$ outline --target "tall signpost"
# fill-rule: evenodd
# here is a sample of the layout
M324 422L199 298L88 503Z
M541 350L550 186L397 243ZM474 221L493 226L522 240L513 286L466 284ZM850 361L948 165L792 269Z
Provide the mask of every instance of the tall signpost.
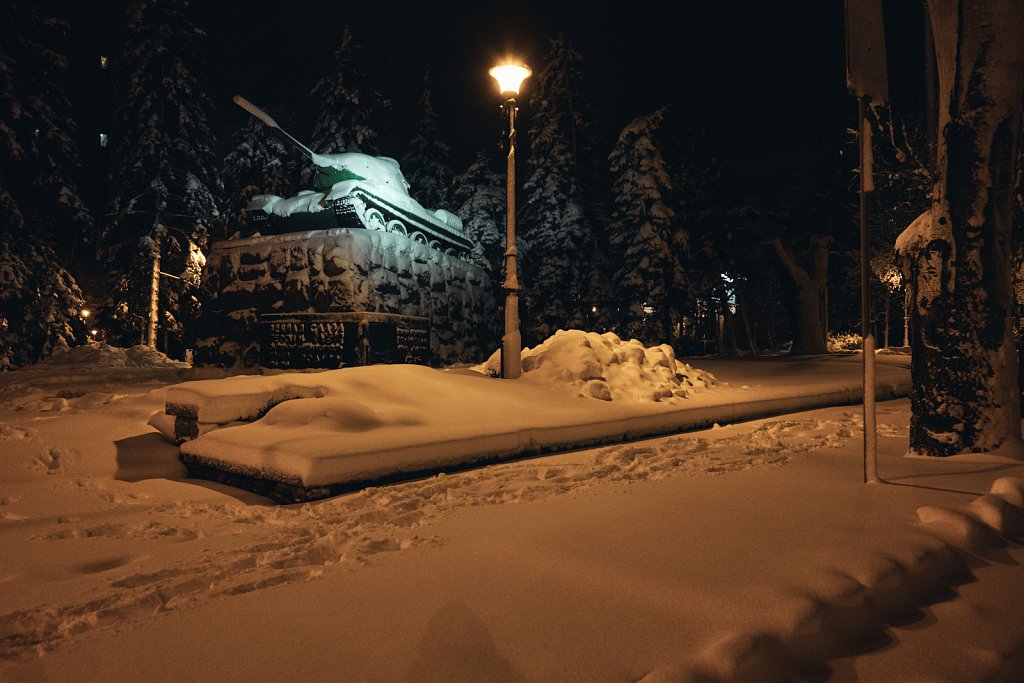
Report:
M515 191L516 97L523 81L531 75L531 70L522 64L503 64L491 68L488 73L497 80L501 94L505 99L502 106L508 117L507 187L505 258L505 278L503 286L505 291L504 322L501 355L501 377L505 379L515 379L521 376L521 335L519 325L518 300L520 288L517 275L517 253L515 237Z
M858 133L860 153L860 179L859 206L861 261L861 306L863 349L864 461L864 482L878 482L877 461L877 433L875 399L875 340L872 322L870 300L870 249L867 216L867 194L873 190L871 131L866 114L868 102L881 105L886 102L888 89L882 7L882 0L845 0L846 19L847 75L848 87L858 100Z

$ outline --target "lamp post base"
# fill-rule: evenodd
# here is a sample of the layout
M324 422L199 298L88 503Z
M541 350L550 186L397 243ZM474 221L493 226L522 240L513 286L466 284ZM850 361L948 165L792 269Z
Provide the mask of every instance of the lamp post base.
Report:
M521 358L521 336L519 328L518 309L518 296L516 292L512 291L507 293L505 308L505 333L502 338L501 369L501 379L517 379L522 375Z

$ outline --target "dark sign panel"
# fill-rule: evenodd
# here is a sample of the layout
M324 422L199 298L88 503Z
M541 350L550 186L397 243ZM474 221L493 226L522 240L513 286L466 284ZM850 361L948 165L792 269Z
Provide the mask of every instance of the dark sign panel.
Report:
M429 363L429 322L426 318L367 312L335 313L264 314L260 319L261 335L261 364L266 367L287 369L330 368L379 363Z

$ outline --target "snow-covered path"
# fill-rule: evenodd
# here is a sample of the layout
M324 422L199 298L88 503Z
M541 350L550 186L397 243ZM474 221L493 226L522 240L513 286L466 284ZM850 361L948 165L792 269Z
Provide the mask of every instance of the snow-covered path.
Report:
M1024 637L1020 547L950 513L944 523L923 525L917 515L922 506L966 512L999 478L1024 476L1021 465L991 457L928 460L905 458L907 401L881 403L883 486L862 485L857 407L825 409L621 445L563 453L353 493L305 505L276 506L255 495L211 483L185 480L175 449L143 425L150 411L160 408L163 391L127 385L107 399L70 396L64 411L38 412L51 398L6 390L0 414L0 549L0 677L12 680L262 680L303 678L361 680L692 680L698 674L721 680L787 680L796 675L850 680L983 680L1020 652ZM721 363L711 370L735 385L771 382L771 367ZM15 412L26 397L42 403Z

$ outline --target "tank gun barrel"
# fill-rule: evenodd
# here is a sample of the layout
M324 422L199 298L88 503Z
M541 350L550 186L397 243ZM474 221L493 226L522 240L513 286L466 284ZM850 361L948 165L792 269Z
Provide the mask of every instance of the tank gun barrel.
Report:
M245 98L239 95L234 95L233 100L236 104L267 125L279 131L312 160L316 163L318 155L282 128L279 125L269 114Z

